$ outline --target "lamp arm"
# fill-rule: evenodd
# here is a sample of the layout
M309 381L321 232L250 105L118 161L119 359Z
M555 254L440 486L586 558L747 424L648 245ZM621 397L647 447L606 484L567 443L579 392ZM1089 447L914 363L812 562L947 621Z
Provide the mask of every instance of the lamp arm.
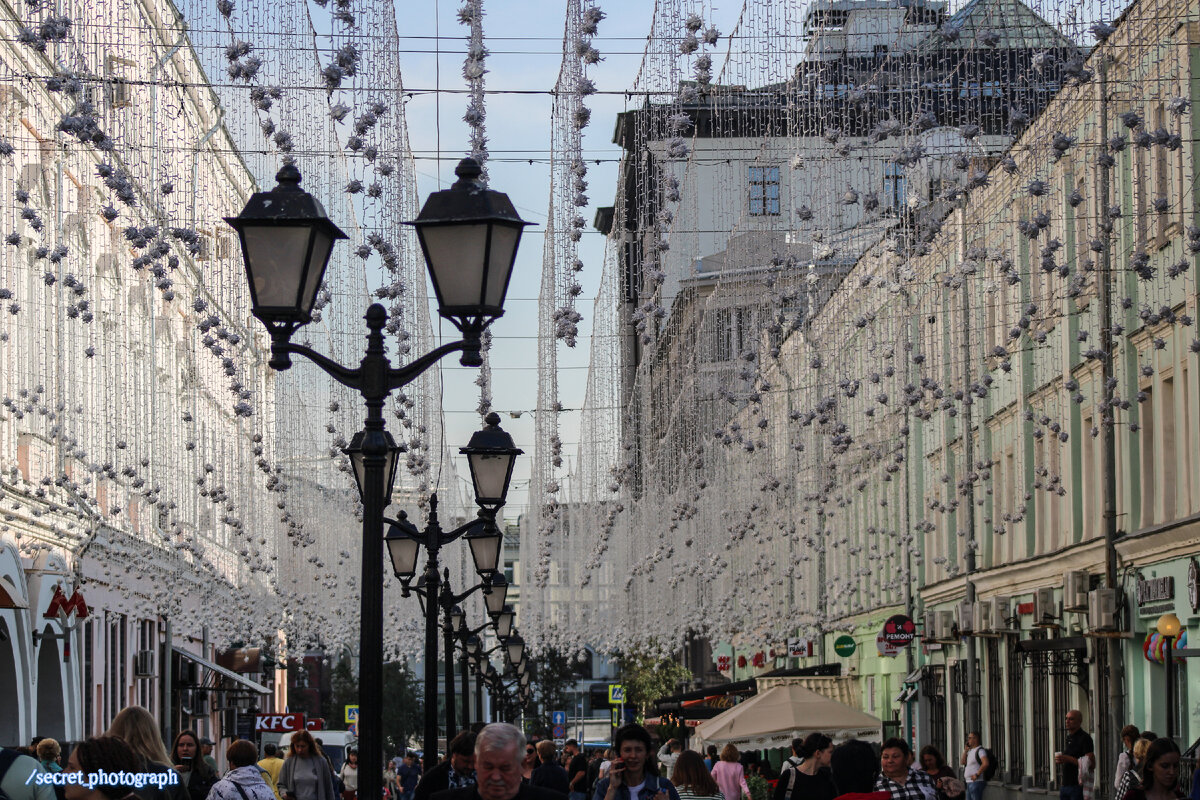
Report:
M362 372L360 368L349 369L339 364L328 357L306 346L293 343L289 341L272 341L272 348L273 359L282 353L303 356L318 366L338 382L350 388L362 391Z
M440 535L440 540L443 545L449 543L478 528L486 525L489 520L480 513L481 515L470 521L450 531L444 532Z
M491 623L488 622L475 629L470 629L460 632L460 638L465 638L470 636L477 635L491 627Z
M486 587L490 587L491 583L481 582L459 594L451 592L446 596L446 600L449 605L454 605L459 604L476 592ZM481 629L488 627L487 623Z
M464 339L443 345L418 358L412 362L401 367L388 369L386 380L387 391L389 392L404 386L411 382L445 356L455 351L467 351L471 349L473 344L477 351L478 345L468 339Z

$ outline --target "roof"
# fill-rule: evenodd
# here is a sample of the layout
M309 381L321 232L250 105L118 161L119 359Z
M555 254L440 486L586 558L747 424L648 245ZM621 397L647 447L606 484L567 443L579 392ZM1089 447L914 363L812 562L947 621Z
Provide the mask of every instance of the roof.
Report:
M695 737L707 744L732 743L740 749L757 749L788 746L794 738L801 738L812 732L823 732L837 742L855 738L870 741L880 741L882 723L878 718L823 696L803 686L793 684L776 686L749 699L696 727Z
M1018 0L971 0L945 22L944 28L955 28L960 32L956 41L944 43L938 34L932 34L922 46L922 50L940 49L949 50L981 50L980 34L991 34L999 37L988 49L1005 50L1028 50L1075 49L1074 43L1031 8Z

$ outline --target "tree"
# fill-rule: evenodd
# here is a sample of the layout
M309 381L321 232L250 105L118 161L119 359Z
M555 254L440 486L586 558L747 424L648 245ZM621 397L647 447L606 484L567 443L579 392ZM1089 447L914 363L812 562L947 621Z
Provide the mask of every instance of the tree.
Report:
M626 704L634 707L639 720L644 718L657 699L674 694L679 683L691 680L692 674L687 668L669 659L656 659L645 655L623 654L618 659L618 667L622 683L625 688Z
M386 662L383 669L383 736L385 748L390 752L404 752L409 742L423 727L423 704L419 683L405 660L404 662Z
M331 691L328 705L321 708L328 728L332 730L346 730L344 706L349 705L357 705L359 701L358 686L358 681L351 664L351 659L347 656L340 659L332 671L331 682Z
M553 711L571 709L574 705L573 691L578 677L575 660L567 654L552 647L544 651L532 666L530 681L535 704L526 718L526 733L550 737L552 732L550 715Z

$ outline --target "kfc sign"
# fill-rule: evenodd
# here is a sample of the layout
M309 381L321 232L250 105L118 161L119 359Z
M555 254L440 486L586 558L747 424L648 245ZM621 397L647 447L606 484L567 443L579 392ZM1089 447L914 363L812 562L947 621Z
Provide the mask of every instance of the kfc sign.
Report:
M283 733L287 732L305 730L305 715L301 713L287 713L285 714L257 714L255 720L255 733Z

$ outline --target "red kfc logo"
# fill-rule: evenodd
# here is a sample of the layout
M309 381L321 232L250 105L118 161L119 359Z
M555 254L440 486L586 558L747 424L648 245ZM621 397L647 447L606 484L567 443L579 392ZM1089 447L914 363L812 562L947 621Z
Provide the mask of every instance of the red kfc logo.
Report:
M305 730L305 715L301 713L286 713L284 714L257 714L255 720L255 733L281 733Z

